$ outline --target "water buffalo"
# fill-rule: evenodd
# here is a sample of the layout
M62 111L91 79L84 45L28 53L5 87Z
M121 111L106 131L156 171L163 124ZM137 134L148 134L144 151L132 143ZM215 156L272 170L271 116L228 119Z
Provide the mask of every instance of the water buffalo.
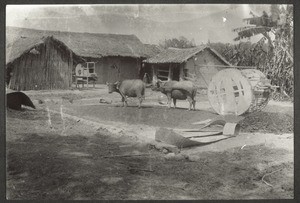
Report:
M145 100L145 89L146 85L145 84L142 80L138 79L134 79L130 80L125 80L121 82L111 83L107 83L108 88L108 92L111 93L116 92L120 94L122 98L123 106L128 106L127 101L127 97L138 97L139 101L139 107L140 109L141 105L142 102L144 98Z
M194 86L192 82L188 81L169 81L165 82L159 81L157 83L157 87L159 91L160 91L167 96L168 100L168 108L172 107L171 106L171 99L173 99L174 107L175 109L176 107L176 101L177 99L182 100L188 100L190 104L189 109L190 111L193 107L193 110L195 110L195 105L196 103L195 98L197 90Z

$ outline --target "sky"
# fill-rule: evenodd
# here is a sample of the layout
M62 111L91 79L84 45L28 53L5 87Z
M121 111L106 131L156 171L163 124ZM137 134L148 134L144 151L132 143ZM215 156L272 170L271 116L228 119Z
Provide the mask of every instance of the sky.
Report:
M43 12L46 10L50 11L52 10L60 14L61 17L73 17L82 14L77 12L80 8L87 15L94 15L100 13L111 13L120 14L120 13L131 16L146 18L155 21L178 21L205 16L215 12L226 10L232 10L238 7L241 7L243 11L244 17L249 17L250 10L260 13L264 10L269 10L265 5L233 4L163 4L150 4L146 5L140 4L135 5L121 4L85 5L81 4L75 5L69 5L8 5L6 9L7 25L13 26L17 20L28 18L41 17L56 17L47 12Z
M193 38L198 43L202 43L209 40L210 36L215 41L227 42L233 38L230 33L234 27L242 26L242 19L250 17L250 11L258 15L265 11L269 12L269 5L230 4L144 4L123 4L79 5L8 5L6 8L6 25L11 26L65 31L86 32L107 32L119 34L135 34L146 43L158 43L159 39L183 36L185 36L189 39ZM198 29L187 28L183 23L191 23L191 27L200 24ZM93 18L86 18L95 15L101 15L97 21ZM118 16L128 17L131 21L123 21L122 17L118 19ZM227 38L222 36L223 32L229 33ZM199 30L207 32L198 35ZM78 21L78 26L74 25L74 21ZM150 35L149 31L158 32ZM207 24L200 19L206 20ZM66 22L61 25L61 21ZM124 25L119 25L121 21ZM93 27L98 24L98 28ZM155 27L155 31L150 29ZM140 24L145 25L142 28ZM185 27L184 29L180 29L180 27ZM127 27L125 23L129 23ZM227 18L229 15L231 19ZM221 34L215 35L219 32Z

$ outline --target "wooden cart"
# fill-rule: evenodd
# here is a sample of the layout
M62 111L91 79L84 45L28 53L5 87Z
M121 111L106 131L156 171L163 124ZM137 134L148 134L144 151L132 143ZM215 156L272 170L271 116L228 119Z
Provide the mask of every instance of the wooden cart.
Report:
M240 115L253 112L259 111L263 109L267 104L271 97L272 90L275 86L271 86L270 82L262 72L258 70L254 69L246 69L240 70L232 68L228 68L220 71L215 75L213 77L208 87L208 98L210 103L212 107L218 114L223 115L233 114L234 115Z

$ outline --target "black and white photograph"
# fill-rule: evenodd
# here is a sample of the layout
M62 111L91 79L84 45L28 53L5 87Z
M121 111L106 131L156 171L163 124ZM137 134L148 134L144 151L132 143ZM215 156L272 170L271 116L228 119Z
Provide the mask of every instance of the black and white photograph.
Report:
M5 121L6 183L5 194L7 200L243 200L294 199L294 4L200 4L7 4L5 10L5 81Z

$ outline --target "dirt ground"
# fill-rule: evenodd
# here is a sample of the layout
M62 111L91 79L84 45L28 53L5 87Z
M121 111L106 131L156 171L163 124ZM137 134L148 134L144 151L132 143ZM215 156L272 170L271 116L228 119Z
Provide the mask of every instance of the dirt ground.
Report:
M293 106L288 103L271 102L263 111L247 116L241 124L241 136L204 147L198 147L183 150L178 153L174 153L163 147L159 147L150 138L158 127L183 128L189 128L193 122L217 116L210 107L204 95L198 95L197 111L187 111L188 102L179 102L179 109L167 109L165 105L160 105L157 100L165 101L159 94L147 91L146 100L143 104L143 108L137 109L135 100L130 100L128 109L121 107L119 95L109 94L104 86L96 89L82 90L26 92L37 106L36 110L27 109L21 111L7 110L6 138L7 156L7 199L36 199L105 200L120 199L124 200L133 199L171 200L182 199L285 199L293 198L294 189L293 114ZM243 142L250 137L253 143ZM100 98L108 103L99 103Z

